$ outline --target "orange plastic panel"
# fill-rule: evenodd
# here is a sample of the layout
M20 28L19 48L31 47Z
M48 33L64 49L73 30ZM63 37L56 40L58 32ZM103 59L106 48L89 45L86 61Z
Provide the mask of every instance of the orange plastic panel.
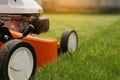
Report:
M5 43L0 42L0 47Z
M36 52L37 60L37 66L40 67L44 64L45 64L52 61L56 60L58 53L57 55L58 48L58 44L56 39L52 38L42 38L34 37L30 35L28 35L28 36L22 39L22 40L27 41L32 44ZM21 33L16 32L12 31L11 32L14 37L18 37L21 36Z

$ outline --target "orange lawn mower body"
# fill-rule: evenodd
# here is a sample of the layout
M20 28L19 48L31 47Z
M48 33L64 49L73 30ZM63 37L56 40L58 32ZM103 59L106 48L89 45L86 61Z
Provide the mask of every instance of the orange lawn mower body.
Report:
M37 66L40 67L44 64L49 63L47 62L55 61L57 59L58 53L59 44L55 38L46 38L48 37L44 38L36 37L30 35L22 39L29 42L33 45L36 52L37 58ZM16 35L15 31L14 34Z
M29 35L21 40L26 41L30 43L34 48L37 56L36 55L37 59L37 67L41 67L42 65L52 61L55 61L57 59L58 53L59 43L56 42L58 41L54 38L40 38ZM11 30L11 32L14 38L15 37L16 38L17 37L22 35L22 34ZM0 42L0 46L4 45L4 43L2 42Z

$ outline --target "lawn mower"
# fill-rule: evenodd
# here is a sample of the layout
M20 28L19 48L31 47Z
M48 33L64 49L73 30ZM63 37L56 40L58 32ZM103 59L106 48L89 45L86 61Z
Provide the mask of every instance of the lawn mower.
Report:
M42 16L41 17L42 10L41 6L37 4L34 0L0 0L0 80L29 80L35 73L37 68L41 67L43 64L47 64L49 62L55 61L57 58L60 52L64 53L67 52L73 53L77 49L78 43L78 37L76 31L71 29L67 30L64 31L61 38L61 41L59 42L54 38L50 38L36 37L31 35L34 34L39 34L45 32L47 32L49 29L49 21L48 17Z

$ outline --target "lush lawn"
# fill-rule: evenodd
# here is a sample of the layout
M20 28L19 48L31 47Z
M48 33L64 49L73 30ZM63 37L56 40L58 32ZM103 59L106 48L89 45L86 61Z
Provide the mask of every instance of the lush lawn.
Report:
M92 15L85 14L87 15L81 14L43 14L50 18L50 30L46 33L38 36L46 36L55 37L59 40L62 33L65 29L74 29L78 32L79 40L79 47L77 51L75 53L60 55L57 61L43 66L42 68L38 69L38 70L34 79L32 80L120 80L120 15L106 14L96 14Z

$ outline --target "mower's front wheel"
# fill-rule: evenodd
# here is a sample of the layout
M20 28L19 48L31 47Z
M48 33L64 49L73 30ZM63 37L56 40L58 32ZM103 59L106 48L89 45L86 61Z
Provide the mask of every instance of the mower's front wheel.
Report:
M12 40L5 43L0 49L0 80L27 80L32 76L33 76L36 70L36 56L34 48L27 42L19 40L15 39L17 40Z
M67 51L71 53L74 52L75 52L76 48L77 50L78 42L78 36L76 31L74 30L70 30L72 29L68 30L65 30L62 35L60 44L60 48L62 51L63 52L67 52Z

